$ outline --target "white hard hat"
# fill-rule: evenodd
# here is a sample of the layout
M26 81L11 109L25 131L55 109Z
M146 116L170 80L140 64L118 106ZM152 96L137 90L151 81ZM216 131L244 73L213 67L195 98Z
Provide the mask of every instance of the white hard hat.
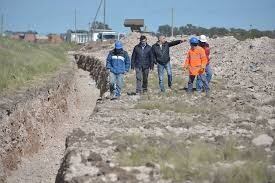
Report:
M200 41L203 42L207 42L207 39L205 35L201 35L199 38Z

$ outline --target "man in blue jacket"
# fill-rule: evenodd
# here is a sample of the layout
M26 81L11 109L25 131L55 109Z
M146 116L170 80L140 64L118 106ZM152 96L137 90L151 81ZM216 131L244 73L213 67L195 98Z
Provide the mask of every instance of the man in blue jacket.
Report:
M121 91L123 87L124 83L124 74L128 72L130 68L130 60L127 52L123 50L123 46L121 42L120 41L116 41L115 45L115 49L109 52L106 63L106 67L110 72L110 90L112 97L113 100L118 99L121 95Z
M135 70L136 72L136 94L140 94L143 92L147 92L148 82L149 70L153 70L154 64L152 56L151 48L152 47L147 44L147 40L146 36L142 35L140 38L140 43L134 47L131 59L131 69Z

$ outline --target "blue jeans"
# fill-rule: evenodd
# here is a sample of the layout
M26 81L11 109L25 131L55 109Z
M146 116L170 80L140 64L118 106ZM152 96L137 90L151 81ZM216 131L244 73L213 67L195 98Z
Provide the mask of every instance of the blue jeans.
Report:
M172 71L170 62L168 62L168 63L164 65L158 64L157 68L158 70L159 84L161 92L165 92L165 89L163 81L164 77L164 69L166 70L168 78L168 87L172 87Z
M207 64L206 67L205 71L206 73L206 78L208 82L209 84L212 78L212 74L213 75L212 69L210 64Z
M122 96L121 95L121 91L123 87L124 83L124 74L115 74L111 72L110 73L110 90L111 94L115 96L116 97Z
M209 92L210 88L209 87L208 80L207 82L206 76L205 74L201 74L197 76L197 80L198 81L200 82L198 83L202 83L202 86L201 88L198 89L197 87L197 91L200 92L202 91L202 88L203 87L206 92ZM190 92L194 91L193 90L193 83L196 77L196 76L192 75L191 76L190 74L188 83L188 87L187 91Z
M213 72L212 74L212 69L210 65L211 64L207 64L205 70L206 79L208 83L208 86L212 78ZM197 91L201 91L203 86L203 84L202 80L198 77L197 76L196 85L196 89Z

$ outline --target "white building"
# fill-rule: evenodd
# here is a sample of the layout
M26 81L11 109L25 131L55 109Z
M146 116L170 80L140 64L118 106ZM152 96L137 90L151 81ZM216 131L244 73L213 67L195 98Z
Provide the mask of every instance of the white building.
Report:
M67 32L66 41L72 42L76 42L78 44L83 44L88 42L92 39L89 37L91 37L88 31L84 31L80 30L75 32L76 31L72 31L70 30Z

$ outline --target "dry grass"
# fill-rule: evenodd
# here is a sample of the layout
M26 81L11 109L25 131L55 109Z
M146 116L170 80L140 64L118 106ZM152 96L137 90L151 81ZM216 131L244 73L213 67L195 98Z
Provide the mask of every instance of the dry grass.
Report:
M66 51L73 48L73 45L63 44L54 45L52 44L47 44L29 43L22 41L11 40L11 39L0 37L0 92L7 89L12 89L23 86L27 82L33 80L37 78L42 78L46 74L51 73L57 70L61 66L67 62Z
M161 111L162 112L169 111L173 111L177 113L184 113L189 114L198 113L203 114L208 113L211 111L218 110L213 107L207 107L209 108L204 107L201 107L196 105L192 105L187 103L183 101L174 102L169 101L165 101L165 99L162 100L156 101L148 101L144 100L139 102L135 107L137 109L141 109L152 110L157 109Z
M272 175L269 175L267 168L269 164L264 151L260 151L249 147L244 151L238 150L236 147L237 143L233 140L228 140L222 145L209 144L195 140L192 145L188 145L183 141L185 140L168 137L164 139L153 140L151 139L144 139L136 135L130 138L126 137L119 143L127 144L128 150L119 153L117 159L121 166L143 166L147 163L152 163L160 165L160 172L163 178L179 182L190 180L194 182L201 182L205 181L215 183L267 183L268 181L274 183L274 179L272 180Z

